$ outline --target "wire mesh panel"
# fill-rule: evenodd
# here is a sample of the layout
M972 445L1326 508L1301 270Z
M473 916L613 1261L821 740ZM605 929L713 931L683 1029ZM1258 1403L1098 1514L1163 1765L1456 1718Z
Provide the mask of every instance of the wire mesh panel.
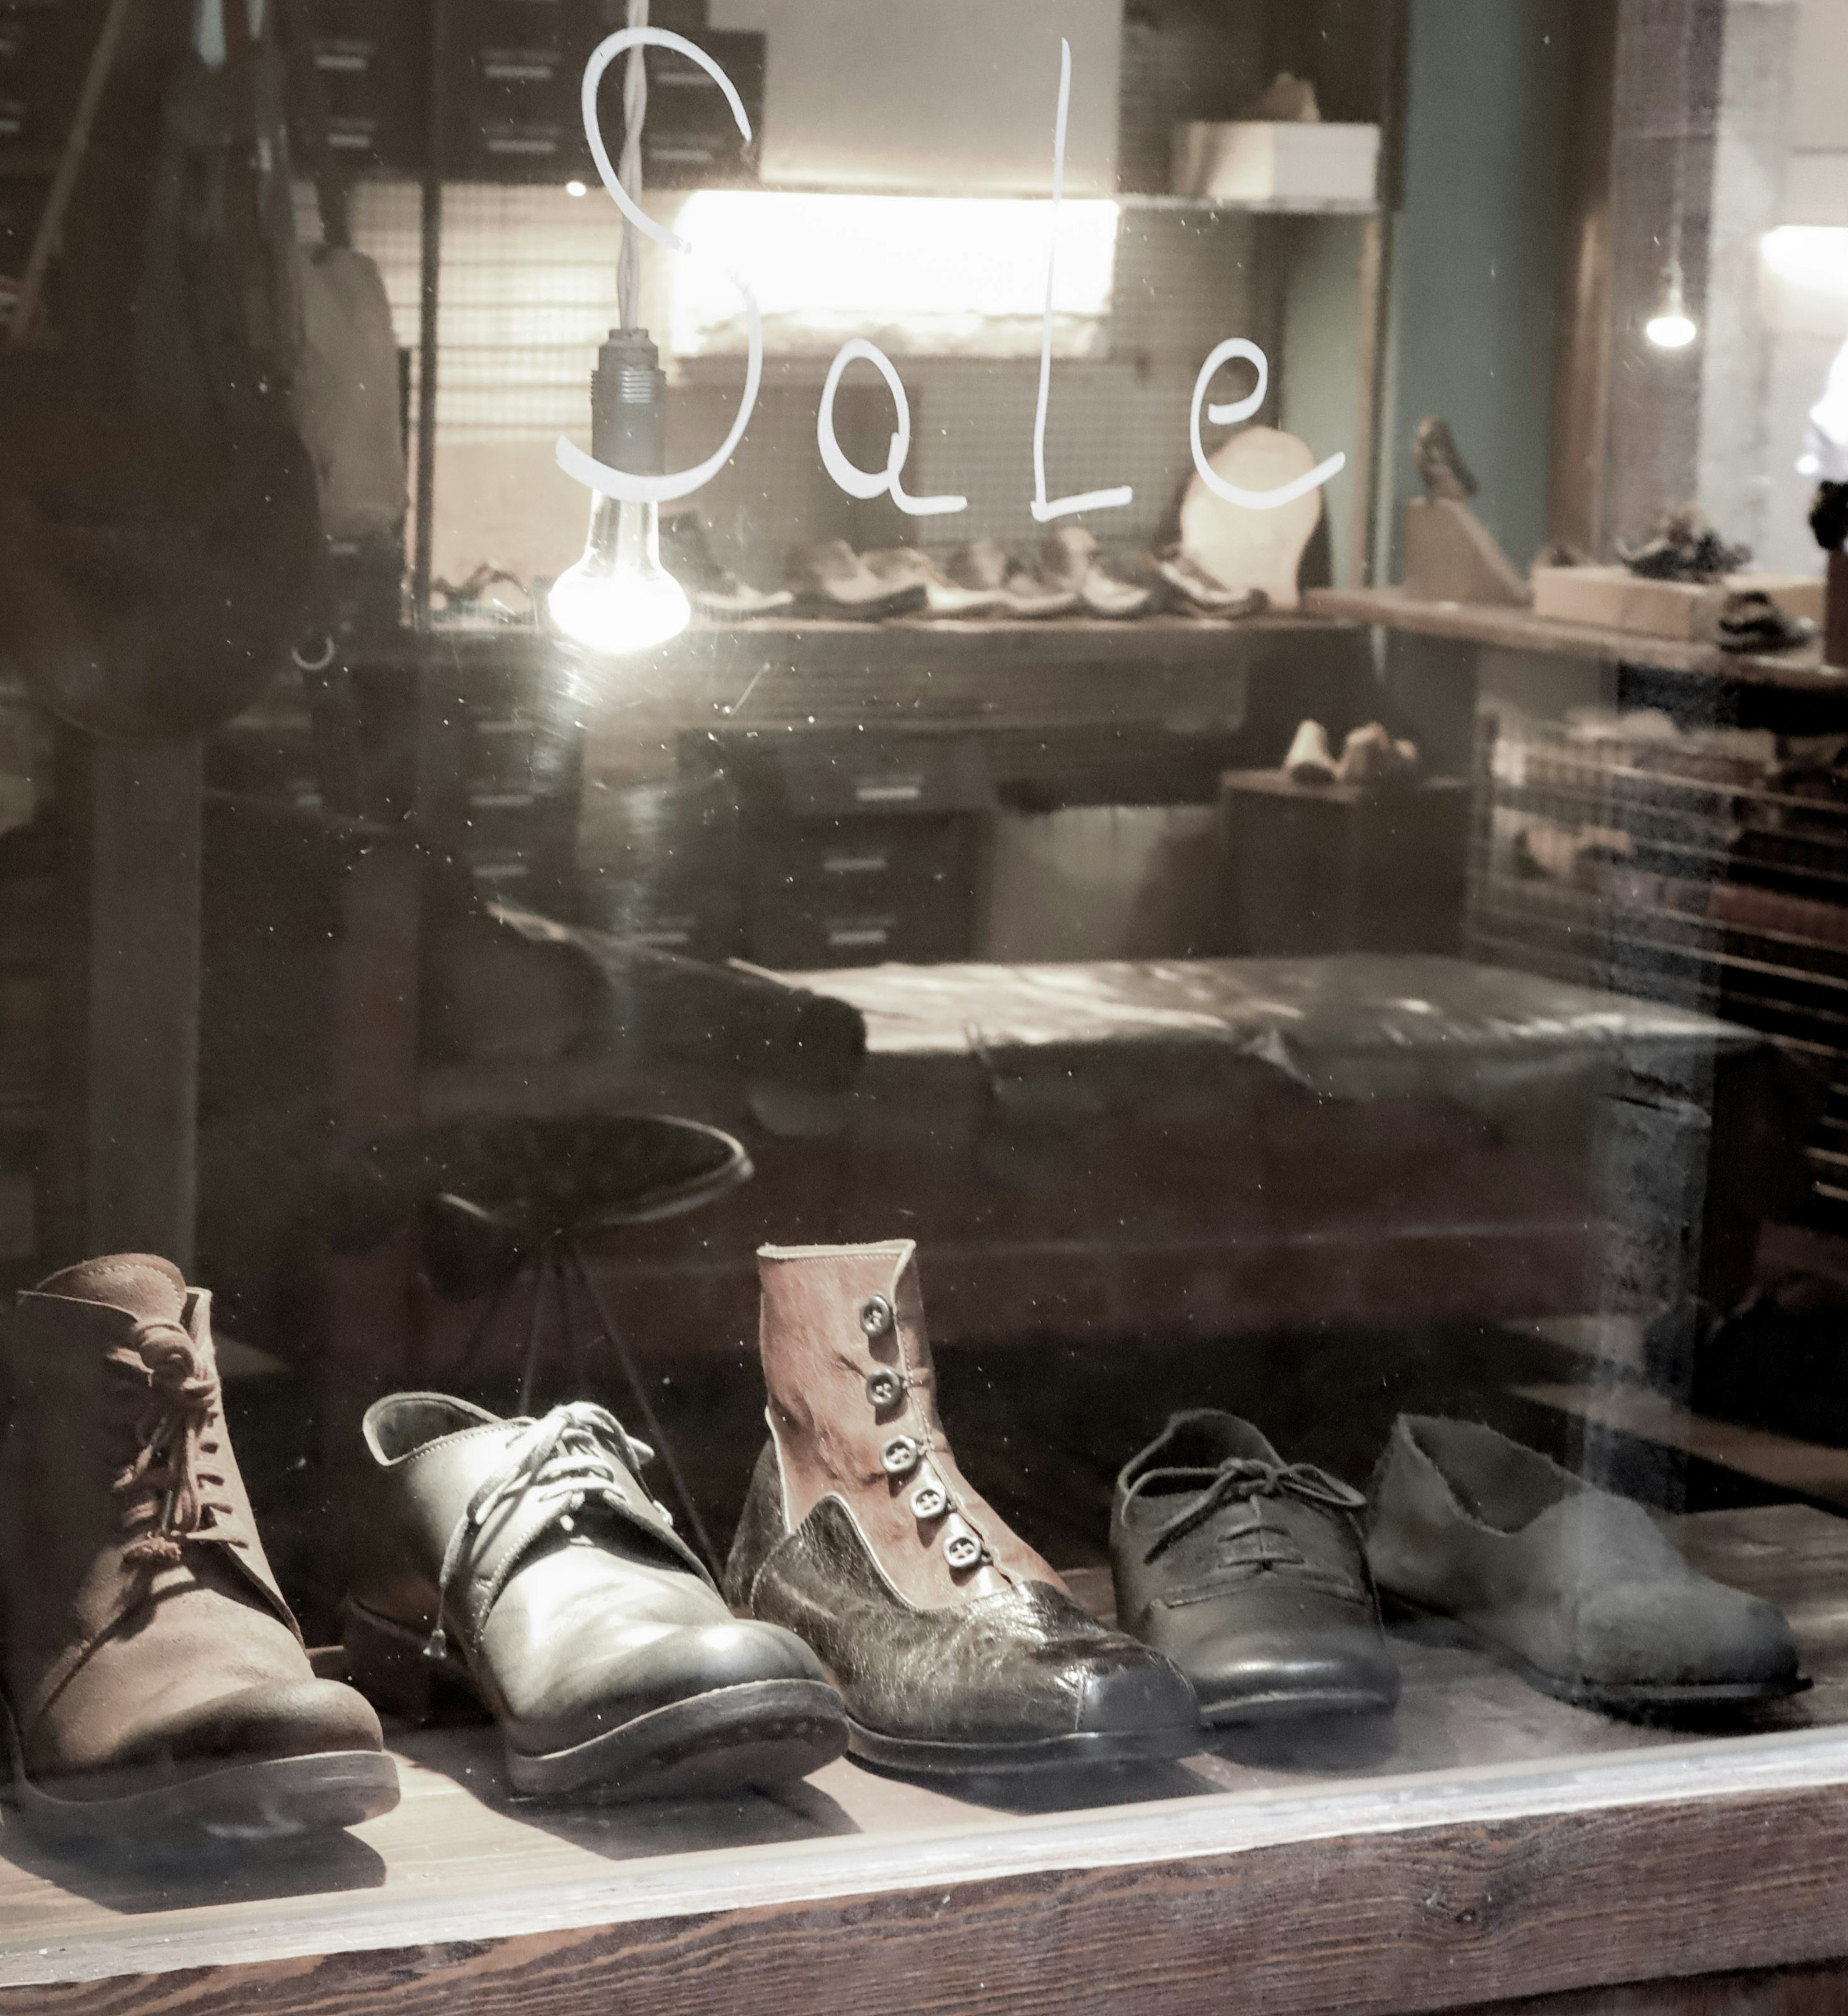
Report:
M1472 857L1467 939L1473 957L1717 1013L1771 1035L1828 1082L1828 1102L1807 1150L1817 1212L1837 1229L1848 1226L1848 772L1836 767L1844 739L1803 743L1760 730L1677 729L1659 713L1582 715L1559 724L1486 716L1482 750L1482 811Z

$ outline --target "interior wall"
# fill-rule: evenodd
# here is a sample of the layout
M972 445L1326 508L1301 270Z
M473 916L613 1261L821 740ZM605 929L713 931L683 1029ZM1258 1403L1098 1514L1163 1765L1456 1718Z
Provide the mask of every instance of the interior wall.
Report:
M1518 567L1525 568L1544 541L1563 163L1562 124L1570 86L1567 0L1411 0L1407 43L1401 188L1390 220L1375 579L1397 582L1403 574L1403 504L1421 492L1411 456L1411 434L1426 413L1444 416L1480 486L1474 506Z
M1760 560L1771 570L1819 574L1825 561L1806 523L1814 480L1796 471L1810 408L1819 397L1831 362L1848 337L1848 6L1841 0L1801 0L1790 37L1789 140L1779 222L1828 236L1808 241L1809 256L1792 273L1780 272L1760 248L1757 262L1767 350L1761 436Z

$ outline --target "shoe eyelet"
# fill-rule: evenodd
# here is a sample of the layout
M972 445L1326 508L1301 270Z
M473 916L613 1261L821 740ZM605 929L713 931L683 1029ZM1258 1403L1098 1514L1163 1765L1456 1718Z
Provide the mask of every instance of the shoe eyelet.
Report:
M900 1435L887 1443L881 1452L880 1460L883 1468L890 1476L901 1477L908 1474L918 1466L922 1453L919 1445L911 1436Z
M919 1485L911 1495L909 1504L914 1516L922 1521L929 1521L940 1517L949 1508L948 1493L940 1482L933 1478Z
M861 1306L858 1319L862 1331L869 1337L876 1337L887 1334L893 1329L895 1319L893 1309L889 1300L883 1294L874 1294Z
M879 1368L869 1375L865 1382L865 1390L868 1401L876 1409L893 1406L903 1398L907 1390L906 1382L898 1373L886 1368Z

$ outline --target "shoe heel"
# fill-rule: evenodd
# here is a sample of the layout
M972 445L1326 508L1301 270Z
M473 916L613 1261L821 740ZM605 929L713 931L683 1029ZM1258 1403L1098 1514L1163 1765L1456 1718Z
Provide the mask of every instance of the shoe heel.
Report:
M424 1657L424 1637L349 1604L342 1638L346 1657L346 1679L380 1712L419 1724L430 1719L435 1685L444 1663Z

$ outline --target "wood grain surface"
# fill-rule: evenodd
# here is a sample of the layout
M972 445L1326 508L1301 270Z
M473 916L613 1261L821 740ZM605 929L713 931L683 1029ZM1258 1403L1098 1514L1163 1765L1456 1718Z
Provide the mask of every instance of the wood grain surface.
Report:
M1425 1625L1394 1632L1406 1691L1396 1717L1226 1735L1183 1766L1048 1784L920 1785L872 1774L843 1760L778 1795L656 1805L545 1806L510 1794L491 1726L460 1724L396 1735L404 1798L396 1812L350 1834L224 1855L74 1861L10 1826L0 1835L0 2011L487 2013L852 2011L1402 2011L1825 1960L1848 1953L1848 1741L1829 1726L1848 1717L1848 1523L1810 1506L1695 1514L1677 1535L1701 1566L1784 1604L1818 1686L1748 1724L1755 1737L1627 1724L1541 1696L1491 1660ZM1093 1569L1072 1576L1080 1600L1108 1615L1108 1575Z
M455 1940L298 1960L15 1989L5 1997L8 2011L185 2016L261 2009L269 2016L574 2016L611 2011L726 2016L746 2009L827 2016L966 2016L1022 2009L1095 2016L1219 2016L1223 2011L1380 2012L1435 2009L1619 1981L1808 1962L1848 1950L1839 1874L1848 1855L1848 1796L1835 1791L1697 1805L1674 1815L1646 1807L1291 1845L1240 1856L1122 1869L1053 1871L875 1895L482 1940Z
M1848 713L1848 676L1824 664L1819 643L1778 654L1726 653L1708 644L1538 616L1528 609L1420 599L1397 588L1361 589L1317 589L1304 592L1303 614L1332 621L1365 623L1516 650L1647 667L1655 670L1801 693L1835 695Z

